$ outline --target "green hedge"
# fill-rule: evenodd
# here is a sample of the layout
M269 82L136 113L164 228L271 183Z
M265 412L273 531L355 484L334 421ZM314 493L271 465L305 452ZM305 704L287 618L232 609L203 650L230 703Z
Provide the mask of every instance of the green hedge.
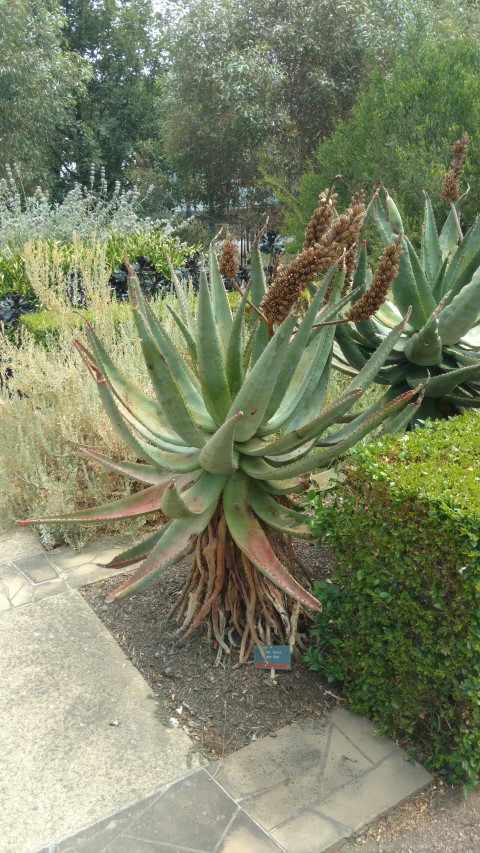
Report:
M480 467L479 414L472 412L446 421L426 422L425 427L403 435L383 437L353 453L345 469L345 481L337 486L329 503L312 493L313 527L319 539L329 543L338 561L330 582L316 583L316 593L324 606L312 632L315 642L304 659L307 665L340 683L349 708L371 717L382 731L407 743L410 754L432 769L440 770L451 782L474 786L480 773Z

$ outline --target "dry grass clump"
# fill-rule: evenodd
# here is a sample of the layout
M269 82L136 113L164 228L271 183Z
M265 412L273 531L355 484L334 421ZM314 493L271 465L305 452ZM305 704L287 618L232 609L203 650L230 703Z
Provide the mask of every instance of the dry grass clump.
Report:
M96 387L79 355L72 345L73 337L82 335L72 329L72 308L63 292L59 261L53 246L48 257L47 246L30 246L26 253L30 279L41 299L65 320L57 336L48 338L48 347L38 344L27 332L23 331L21 341L13 342L0 335L0 532L10 530L16 520L34 515L49 515L104 503L127 495L133 486L126 479L104 469L80 453L80 446L91 446L114 458L132 459L132 454L118 437L104 412ZM137 334L129 310L120 319L109 308L110 293L106 294L107 282L103 257L94 245L81 259L79 252L71 265L82 272L82 285L88 292L87 302L94 327L98 330L104 344L123 373L149 394L149 384ZM100 525L70 526L50 525L40 528L41 541L47 548L65 542L77 546L101 530ZM109 525L109 532L133 533L145 522L125 520L113 528ZM164 317L170 337L177 337L169 312L165 310ZM163 314L163 303L159 301L154 307ZM5 371L8 366L13 375L6 378Z

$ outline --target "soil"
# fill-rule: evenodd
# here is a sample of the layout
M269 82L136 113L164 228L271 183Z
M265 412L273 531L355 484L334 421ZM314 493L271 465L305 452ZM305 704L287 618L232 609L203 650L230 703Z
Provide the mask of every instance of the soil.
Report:
M278 672L273 680L269 673L247 665L237 666L234 653L215 667L216 652L201 626L186 643L181 643L175 633L177 624L166 619L179 594L189 566L188 560L166 572L133 598L114 604L105 604L106 595L119 584L119 577L96 583L82 590L87 601L152 688L162 720L168 725L181 726L209 759L219 759L257 739L274 732L284 726L309 716L321 717L330 708L342 702L342 697L315 673L302 667L300 655L293 657L291 672ZM480 853L480 788L472 790L466 799L461 790L445 784L441 777L437 777L429 788L407 802L341 849L347 853ZM334 559L326 547L318 550L313 543L301 542L296 545L297 554L316 578L329 578Z
M119 585L119 577L95 583L83 590L85 598L150 685L155 695L162 718L174 725L181 725L211 758L220 758L259 738L308 715L321 716L339 700L320 676L303 667L298 652L292 659L292 671L278 672L273 680L269 671L256 669L250 665L239 666L234 651L215 666L217 652L201 625L185 643L180 642L175 633L178 626L175 620L168 621L168 616L181 590L190 562L189 558L159 577L133 598L114 604L104 604L107 593ZM316 577L328 576L334 559L328 550L319 551L313 543L303 542L296 548L297 554Z

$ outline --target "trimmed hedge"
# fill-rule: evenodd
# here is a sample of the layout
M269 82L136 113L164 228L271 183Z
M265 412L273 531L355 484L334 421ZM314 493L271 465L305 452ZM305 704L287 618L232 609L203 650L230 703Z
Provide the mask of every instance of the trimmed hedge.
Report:
M323 606L312 632L315 642L304 659L309 668L321 671L331 681L339 681L350 709L373 718L382 732L407 742L409 753L431 769L440 770L451 782L473 787L480 773L480 467L479 414L471 412L445 421L426 422L424 427L406 434L384 437L352 453L344 470L345 480L336 487L330 502L325 502L320 494L311 494L314 511L313 527L319 539L328 542L338 560L331 582L317 583L315 591Z

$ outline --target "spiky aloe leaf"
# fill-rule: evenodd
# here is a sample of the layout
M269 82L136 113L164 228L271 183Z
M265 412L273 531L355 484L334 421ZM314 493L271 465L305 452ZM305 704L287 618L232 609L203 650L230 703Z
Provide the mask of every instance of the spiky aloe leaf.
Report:
M403 315L410 309L410 322L416 331L422 327L436 306L430 289L422 277L417 280L412 264L412 258L416 256L413 250L409 248L409 244L404 237L401 241L404 250L400 257L398 274L392 284L392 291L396 304ZM416 263L414 270L418 271Z
M439 323L435 312L429 319L423 328L409 339L406 344L404 352L407 358L415 364L431 366L439 364L442 359L442 341L439 332Z
M171 277L175 290L179 305L181 316L191 335L195 338L195 323L188 304L186 289L179 280L173 267L170 256L167 253L167 259L170 271Z
M237 472L228 479L224 491L224 511L229 531L238 546L253 564L277 586L287 594L308 608L317 611L321 608L318 600L301 586L281 563L274 552L261 527L250 509L248 498L248 479Z
M273 480L299 476L308 472L329 466L333 460L341 456L358 441L377 427L387 418L403 407L419 392L415 389L398 396L395 400L374 413L370 418L366 419L359 416L360 425L356 426L354 420L345 431L345 437L325 449L319 450L314 449L299 461L283 465L277 469L265 461L248 457L241 458L240 469L254 479L263 480Z
M227 415L228 419L242 410L243 416L236 426L235 437L239 443L252 437L262 422L277 378L280 372L291 334L296 323L296 317L289 315L279 328L246 378L239 392L235 398Z
M182 443L182 439L172 431L160 403L153 400L140 390L126 377L122 375L104 348L90 324L85 323L85 330L93 351L93 356L87 353L87 357L94 364L103 375L116 398L121 401L124 407L135 414L136 418L148 429L158 437L173 444ZM74 344L81 354L85 354L85 349L80 341L74 341Z
M168 529L172 522L170 520L158 530L141 542L124 551L106 564L100 564L109 569L115 569L129 566L146 559L160 539Z
M220 339L225 353L226 353L232 325L232 314L226 290L224 286L222 276L219 269L217 256L214 250L213 243L210 243L209 250L209 261L212 305L215 324L218 330Z
M472 277L471 282L467 285L454 297L452 301L441 310L438 323L438 329L441 340L444 345L455 345L473 326L472 320L476 320L480 313L480 267Z
M467 268L468 269L472 261L480 252L480 217L468 230L453 257L445 273L443 281L443 294L450 293L453 297L459 292L459 281L463 281L467 283L462 276Z
M251 252L251 291L250 289L252 303L258 308L267 289L264 271L258 242L254 242ZM251 361L252 366L257 362L259 357L266 347L268 343L268 328L264 322L257 324L252 348Z
M114 471L138 482L155 485L165 480L169 476L157 467L151 465L135 463L124 461L118 462L91 448L82 447L80 451L106 468Z
M305 513L290 509L282 504L272 496L250 482L248 493L248 498L252 508L256 515L266 524L271 527L280 531L285 534L301 538L308 539L312 539L312 527L308 524Z
M443 260L447 260L453 256L457 249L458 237L458 233L455 218L452 211L450 211L439 235L439 241Z
M239 302L233 321L228 342L226 356L226 370L227 378L232 398L236 396L242 384L245 372L244 359L243 333L244 317L245 309L249 295L249 288L246 289Z
M410 315L410 309L401 322L396 325L392 330L384 339L381 344L366 363L361 369L356 377L348 387L347 392L361 388L364 392L374 379L379 370L383 367L394 345L403 332Z
M423 268L432 288L437 278L438 273L442 264L442 253L432 206L428 196L425 192L424 221L421 234L421 255Z
M200 277L200 286L197 309L197 346L199 374L204 401L207 409L218 426L222 423L231 405L231 396L226 374L225 359L223 347L215 320L206 274L202 271Z
M156 345L148 329L146 321L140 309L139 303L135 301L132 305L133 315L140 339L142 350L153 387L157 398L160 402L172 429L181 437L185 444L201 448L205 442L205 437L192 416L187 400L184 396L165 358Z
M196 342L194 337L187 326L179 315L167 301L165 306L172 316L180 331L185 341L192 362L195 366L197 359L197 351Z
M225 422L207 442L201 452L199 459L203 469L213 474L230 474L238 468L238 461L239 455L234 449L234 441L237 424L243 416L243 412L240 411L225 421Z
M227 475L215 475L204 472L191 487L181 489L181 482L172 480L168 485L164 495L161 508L163 513L170 518L189 518L203 514L219 498Z
M426 381L425 393L427 397L439 398L452 393L456 387L465 382L470 381L478 382L480 379L480 361L477 364L452 370L448 372L431 378ZM413 369L406 377L407 384L411 387L419 381L419 377L415 375ZM425 377L421 379L425 382Z
M215 510L215 506L202 515L187 519L176 519L171 522L166 530L147 558L136 571L107 597L107 601L118 601L136 592L167 568L180 560L188 550L193 537L204 530Z
M85 523L132 517L149 514L153 512L159 511L166 490L172 478L170 478L158 484L128 496L100 506L69 513L52 516L27 519L17 522L21 525L47 523L71 523L80 522Z

